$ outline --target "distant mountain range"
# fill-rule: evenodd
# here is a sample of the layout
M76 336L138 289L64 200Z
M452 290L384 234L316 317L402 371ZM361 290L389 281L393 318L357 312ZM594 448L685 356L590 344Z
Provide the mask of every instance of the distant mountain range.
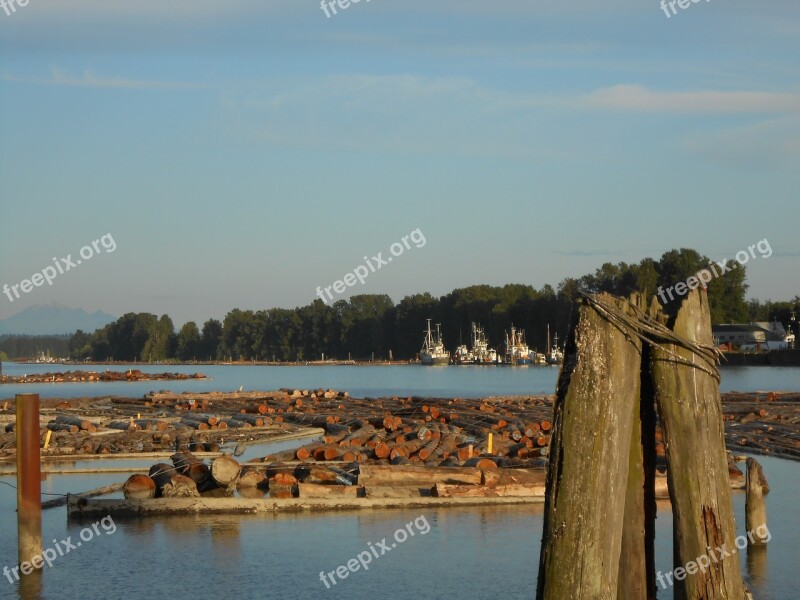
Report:
M0 321L0 335L48 335L71 334L80 329L89 334L113 321L117 318L99 310L91 314L80 308L72 308L52 303L44 305L38 305L27 308L18 313Z

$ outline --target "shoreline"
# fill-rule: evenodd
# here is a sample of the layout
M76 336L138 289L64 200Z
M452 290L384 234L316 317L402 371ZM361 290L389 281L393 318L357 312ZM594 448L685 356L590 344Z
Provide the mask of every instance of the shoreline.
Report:
M200 366L258 366L281 367L333 367L342 366L375 367L427 366L431 368L452 367L480 367L484 368L513 366L506 363L473 365L469 364L424 365L418 360L398 360L388 361L350 360L302 361L191 361L139 363L141 362L114 362L56 361L50 363L16 359L3 362L20 365L55 365L76 367L85 366L102 366L111 367L123 365L127 366L148 367L156 366L169 367L179 366L183 367ZM721 369L734 368L745 366L789 367L800 366L800 352L790 351L776 351L772 353L723 353L723 361L717 366ZM514 365L514 368L545 368L560 367L560 364L533 364L529 365Z

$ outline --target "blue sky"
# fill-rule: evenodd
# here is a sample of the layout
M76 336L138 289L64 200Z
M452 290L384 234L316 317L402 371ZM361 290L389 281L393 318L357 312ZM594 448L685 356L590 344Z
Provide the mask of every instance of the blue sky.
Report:
M427 245L409 251L347 293L388 293L397 301L406 294L428 290L436 295L473 283L542 285L590 272L606 261L636 261L677 247L692 247L720 261L767 237L775 254L747 265L751 296L784 300L800 293L800 5L794 0L698 2L667 19L656 0L494 1L363 0L327 19L316 0L137 0L32 0L9 17L0 10L0 284L14 284L110 232L117 246L12 302L0 294L0 319L31 305L53 301L90 310L167 312L177 323L222 316L232 308L292 307L313 301L316 287L328 285L418 227Z

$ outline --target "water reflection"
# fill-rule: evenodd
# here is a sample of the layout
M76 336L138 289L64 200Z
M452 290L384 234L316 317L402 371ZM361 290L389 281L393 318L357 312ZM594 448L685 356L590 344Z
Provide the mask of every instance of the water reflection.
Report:
M767 546L763 545L755 546L749 545L747 549L747 556L746 560L747 568L750 580L753 584L758 585L766 580L768 567L767 560Z
M36 569L28 575L22 575L17 588L18 597L22 600L39 600L43 598L42 591L42 582L43 574L41 569Z

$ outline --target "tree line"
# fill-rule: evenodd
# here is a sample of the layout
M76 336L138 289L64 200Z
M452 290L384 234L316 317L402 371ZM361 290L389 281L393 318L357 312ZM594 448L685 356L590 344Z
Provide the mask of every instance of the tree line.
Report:
M582 293L608 292L624 296L637 291L649 297L688 278L709 265L710 259L689 248L666 252L659 260L647 258L636 264L607 263L584 277L564 279L555 289L548 284L539 289L521 283L501 286L475 285L458 289L438 298L426 293L408 295L396 304L385 294L362 294L328 305L319 300L295 309L231 310L222 321L210 318L201 326L189 321L176 332L170 316L131 312L92 334L78 330L67 342L71 359L103 361L227 360L302 361L325 359L413 359L420 350L426 318L441 324L445 345L451 352L459 343L469 343L472 321L482 324L492 346L499 349L511 324L525 330L530 348L545 351L547 329L565 339L575 299ZM726 323L776 319L788 324L790 311L800 302L800 296L791 301L764 303L746 299L745 267L730 260L731 271L710 281L707 287L713 323ZM680 298L666 304L674 306Z
M24 357L37 358L41 352L54 357L67 357L70 353L70 335L35 335L1 335L0 340L0 360L6 360Z

